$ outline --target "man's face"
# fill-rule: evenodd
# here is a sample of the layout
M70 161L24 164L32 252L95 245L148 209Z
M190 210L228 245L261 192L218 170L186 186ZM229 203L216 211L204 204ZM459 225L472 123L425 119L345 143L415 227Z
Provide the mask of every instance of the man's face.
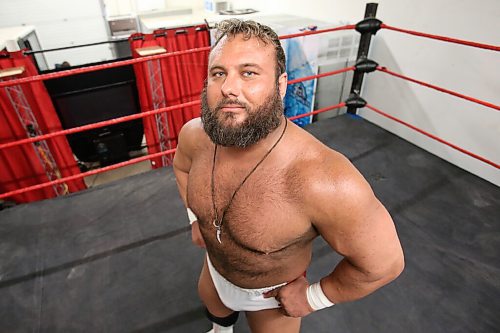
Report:
M245 40L239 35L229 38L224 38L212 51L209 58L209 67L207 82L202 94L202 119L205 130L214 143L225 146L245 147L253 144L268 135L271 131L279 126L283 112L282 99L286 90L286 74L282 74L276 81L276 59L274 47L270 43L266 44L256 38Z

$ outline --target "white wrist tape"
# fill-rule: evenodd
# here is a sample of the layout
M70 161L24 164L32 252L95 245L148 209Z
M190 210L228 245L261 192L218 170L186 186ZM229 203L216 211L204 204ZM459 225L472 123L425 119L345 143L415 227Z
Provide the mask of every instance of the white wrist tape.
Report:
M194 222L198 220L197 216L194 213L190 208L187 208L188 219L189 219L190 224L191 226Z
M308 302L311 307L315 311L317 311L334 305L326 296L323 291L321 287L320 282L318 282L311 285L307 288L307 294L306 292Z

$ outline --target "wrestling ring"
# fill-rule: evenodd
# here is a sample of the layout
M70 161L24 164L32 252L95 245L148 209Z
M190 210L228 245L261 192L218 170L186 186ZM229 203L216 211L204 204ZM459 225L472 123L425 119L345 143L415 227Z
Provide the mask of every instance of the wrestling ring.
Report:
M210 329L196 287L205 252L192 245L185 209L179 197L172 168L167 166L104 185L46 200L19 205L0 211L0 332L201 332ZM500 256L500 188L455 166L396 136L351 112L312 123L304 128L324 143L347 156L365 177L393 217L405 252L406 269L397 280L364 299L317 312L303 319L302 332L492 332L500 330L500 264L498 260ZM65 130L39 134L24 139L0 143L0 151L5 155L14 147L48 141L55 138L113 124L175 112L183 107L199 106L199 99L119 118ZM361 56L357 65L340 70L293 80L289 84L352 71L360 74L377 71L482 105L490 112L499 112L500 106L400 74ZM153 55L125 61L21 78L0 81L1 89L118 66L150 62L187 53L206 52L209 47L185 51ZM499 164L388 114L354 93L344 102L296 117L306 117L342 107L363 108L377 113L481 161L498 172ZM43 183L1 193L0 198L6 200L16 195L45 188L55 188L70 181L144 161L173 155L173 148L67 177L57 177ZM281 36L287 38L352 29L363 30L366 25L483 49L487 52L499 52L500 47L405 30L368 19L354 25ZM317 239L314 244L312 264L306 273L310 281L318 281L341 259L323 240ZM243 315L235 327L236 332L249 332Z

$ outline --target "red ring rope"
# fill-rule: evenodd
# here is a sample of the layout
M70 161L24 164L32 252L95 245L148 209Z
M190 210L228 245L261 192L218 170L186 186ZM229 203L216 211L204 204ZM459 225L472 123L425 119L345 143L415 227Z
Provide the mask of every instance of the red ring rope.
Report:
M440 91L463 99L495 109L500 112L500 106L474 98L443 88L408 77L391 71L384 67L378 66L377 70L405 80L406 80Z
M416 127L406 122L384 112L368 104L367 103L366 107L377 113L381 115L397 122L420 133L429 137L450 147L472 157L477 159L494 167L498 169L500 168L500 165L496 163L478 155L468 151L451 143L444 140L436 136Z
M154 110L108 120L86 125L64 130L54 132L47 134L27 138L16 141L0 144L0 150L12 147L48 139L59 136L77 133L93 129L116 124L137 119L143 118L165 112L169 112L178 109L195 105L200 104L200 100L193 101ZM306 77L301 78L287 82L290 84L321 77L333 75L356 69L354 67L349 67L344 69Z
M0 199L10 196L16 195L31 191L36 190L66 182L82 178L96 174L112 170L132 164L159 157L164 155L173 154L176 149L171 149L169 150L160 152L136 158L126 161L118 163L105 167L89 171L75 175L62 178L56 180L43 183L23 188L0 194Z
M123 167L129 165L156 158L161 156L175 153L176 149L171 149L169 150L152 154L132 159L105 167L89 171L75 175L62 178L56 180L43 183L23 188L0 194L0 199L15 195L21 194L27 192L37 190L73 180L78 179ZM310 115L319 113L327 111L332 109L341 107L345 106L345 103L340 103L340 104L323 108L312 112L308 114L304 114L299 116L291 117L290 120L296 119ZM154 110L155 112L158 110Z
M40 81L74 75L105 69L113 68L155 60L169 57L176 56L198 52L210 51L211 47L202 47L181 51L171 52L167 53L120 61L106 64L95 65L81 68L73 69L52 73L44 74L23 78L5 81L0 81L0 88L7 86ZM285 35L278 37L281 39L287 39L297 37L330 32L334 31L343 30L354 29L356 25L347 25L339 27L313 31L306 31L301 33Z
M51 79L100 70L101 69L112 68L164 58L197 52L209 51L211 47L205 47L189 50L173 52L111 63L91 66L54 73L45 74L18 79L0 82L0 88L2 87ZM100 127L146 117L163 112L167 112L187 106L199 104L199 100L190 102L114 119L39 136L25 139L0 145L0 149L25 144ZM140 157L83 173L28 187L0 194L0 199L11 196L51 186L73 180L108 171L139 162L174 153L175 149L165 151ZM370 109L451 147L466 154L493 166L499 169L499 165L495 163L448 142L385 113L369 105L365 105ZM445 41L471 46L499 51L500 47L472 42L396 28L383 24L382 28ZM498 106L485 102L416 80L404 76L390 71L380 66L378 70L455 96L499 110ZM342 30L354 29L356 25L348 25L335 28L305 32L280 36L279 39L284 39ZM292 84L316 78L343 73L355 69L355 66L339 70L292 80L287 84ZM345 102L308 113L289 118L292 120L328 111L336 108L345 107Z
M0 88L7 86L17 85L19 84L35 82L51 79L63 77L105 69L114 68L158 59L187 54L198 52L209 51L211 47L201 47L203 48L198 48L161 54L126 60L117 61L112 63L96 65L73 69L66 70L58 72L38 75L5 81L0 81Z
M154 110L121 117L99 122L64 130L52 132L52 133L31 137L24 139L3 144L0 144L0 150L11 147L43 140L48 139L59 136L71 134L85 131L106 126L108 125L112 125L145 117L155 115L160 113L167 112L185 107L193 106L201 103L199 99L194 101L188 102Z
M355 29L356 25L343 25L345 26L341 26L333 28L318 30L307 31L300 33L290 34L279 36L279 39L286 39L304 36L307 36L317 34L330 32L344 30L348 30Z
M327 72L320 74L313 75L299 78L292 80L288 81L288 85L294 84L300 82L323 77L335 75L343 73L349 71L354 70L357 68L355 66L351 66L343 69Z
M290 117L289 120L293 120L306 117L309 116L325 112L333 109L340 108L345 106L345 103L343 102L341 103L339 103L339 104L326 107L316 110L312 112L307 113L294 116Z
M424 33L395 27L387 25L382 23L380 27L386 29L395 31L409 34L422 37L434 39L447 42L479 48L491 50L496 51L500 51L500 46L493 45L474 42L463 40L442 36Z

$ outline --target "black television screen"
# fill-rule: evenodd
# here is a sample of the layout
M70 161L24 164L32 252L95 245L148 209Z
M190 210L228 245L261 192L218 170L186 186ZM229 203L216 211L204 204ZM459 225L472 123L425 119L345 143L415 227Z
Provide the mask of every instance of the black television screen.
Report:
M133 114L140 112L139 102L134 71L131 65L109 68L100 70L47 80L44 83L51 97L63 128L67 129ZM80 161L89 162L99 161L103 165L125 160L129 158L128 152L141 149L144 131L141 119L107 126L73 134L67 136L71 148Z
M98 87L75 92L70 92L66 94L57 96L55 102L63 128L67 129L133 114L137 113L137 103L134 97L134 87L129 83L126 82L103 87Z

